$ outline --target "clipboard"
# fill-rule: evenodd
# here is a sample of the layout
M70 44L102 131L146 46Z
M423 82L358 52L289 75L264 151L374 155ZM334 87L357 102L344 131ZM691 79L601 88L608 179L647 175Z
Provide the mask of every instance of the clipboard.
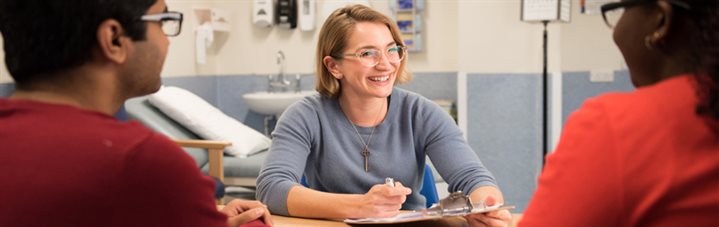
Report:
M401 213L397 216L386 218L371 218L349 219L345 219L344 222L350 224L383 224L402 223L440 219L445 217L460 216L483 213L506 209L512 209L516 206L498 204L491 206L486 206L482 203L475 204L471 202L470 198L466 196L460 191L452 193L446 198L441 200L440 203L434 205L430 208Z
M506 205L499 205L501 206L496 206L475 210L471 212L460 214L441 215L427 214L421 211L411 211L406 213L402 213L396 216L387 218L371 218L349 219L345 219L343 223L354 224L390 224L405 223L421 221L434 220L443 218L447 217L458 216L462 216L472 214L485 213L499 210L508 209L512 209L516 206Z

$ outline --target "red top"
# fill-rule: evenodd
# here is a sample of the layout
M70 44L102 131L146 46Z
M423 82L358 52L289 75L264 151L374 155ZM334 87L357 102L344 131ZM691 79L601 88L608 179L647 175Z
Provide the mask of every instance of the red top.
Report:
M0 226L222 226L226 226L226 216L218 212L213 201L213 181L201 174L193 160L175 144L162 135L153 132L136 122L126 123L120 122L110 116L69 106L27 101L0 99Z
M717 122L700 117L695 113L697 98L695 93L693 76L681 75L629 93L605 95L589 100L568 119L557 148L547 159L547 163L539 179L539 186L523 216L520 226L719 226L719 134L712 130L712 125L719 129Z

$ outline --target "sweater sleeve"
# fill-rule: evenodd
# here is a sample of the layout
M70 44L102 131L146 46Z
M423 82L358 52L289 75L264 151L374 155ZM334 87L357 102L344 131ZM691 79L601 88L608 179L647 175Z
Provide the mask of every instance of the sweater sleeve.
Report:
M590 100L581 108L572 115L567 122L556 150L547 157L546 165L539 179L538 187L533 196L520 222L520 226L619 226L619 212L622 208L621 191L618 178L621 167L616 160L616 143L611 130L612 124L600 102L596 100Z
M218 211L214 203L214 182L199 171L191 157L171 141L159 134L151 133L148 137L133 148L125 161L125 169L121 172L122 180L120 188L115 190L118 194L116 201L116 212L113 212L112 223L124 223L120 226L226 226L226 216Z
M443 110L433 102L426 100L423 105L419 108L421 111L419 117L417 130L424 140L419 143L424 145L424 149L436 169L449 185L448 190L452 192L458 191L462 191L467 194L471 193L475 189L482 186L497 186L496 182L490 171L485 167L466 141L461 131L452 118Z
M273 137L272 142L268 155L257 179L257 198L267 205L272 214L289 215L287 204L287 197L290 189L299 183L305 168L308 156L310 152L312 131L319 131L319 122L307 122L317 118L307 117L303 117L312 113L313 109L301 101L292 105L284 112L272 134Z

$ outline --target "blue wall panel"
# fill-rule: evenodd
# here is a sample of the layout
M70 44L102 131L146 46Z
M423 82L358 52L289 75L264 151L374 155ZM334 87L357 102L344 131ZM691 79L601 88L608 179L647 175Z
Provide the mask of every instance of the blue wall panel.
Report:
M413 80L406 84L399 85L399 87L418 93L429 99L442 99L457 100L457 72L441 72L439 73L415 73Z
M218 85L218 107L228 115L240 121L253 128L259 132L264 133L264 115L253 112L249 110L242 97L243 94L261 91L267 91L268 83L266 76L224 76L220 77L217 77Z
M188 90L201 97L212 105L217 106L217 92L216 77L212 76L193 76L189 77L178 77L162 78L163 85L168 86L174 86L183 88Z
M523 212L527 205L536 186L536 180L541 168L541 113L542 109L541 90L541 75L535 74L512 74L508 75L490 74L469 74L467 78L467 96L468 142L483 162L495 176L504 195L506 203L517 206L516 212Z
M0 97L9 97L12 92L13 91L15 87L13 83L3 83L5 84L0 84Z
M579 108L586 99L608 92L624 92L634 90L628 71L618 71L614 73L614 81L610 82L590 82L590 72L573 72L563 73L562 84L562 88L563 92L562 97L562 126L571 113Z

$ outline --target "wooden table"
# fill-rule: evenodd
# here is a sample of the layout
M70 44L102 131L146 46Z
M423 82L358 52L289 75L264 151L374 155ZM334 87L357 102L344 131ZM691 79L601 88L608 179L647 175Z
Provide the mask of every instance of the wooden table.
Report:
M273 223L275 227L346 227L350 226L365 227L377 226L378 227L385 227L389 226L396 227L396 226L419 227L425 226L430 227L450 227L467 226L467 223L465 219L461 217L449 217L441 219L406 223L390 224L369 224L353 225L347 224L339 220L315 219L282 216L278 215L272 215ZM509 227L515 227L521 218L523 214L512 214L512 220L510 223ZM221 210L224 205L218 205L217 208Z
M431 227L444 227L467 226L466 221L460 217L450 217L441 219L407 223L393 224L373 224L351 225L345 223L340 220L335 220L313 219L290 217L275 215L273 217L274 226L279 227L340 227L355 226L359 227L364 226L368 227L373 226L381 227L382 226L386 227L389 226L405 226L420 227L424 226ZM512 223L509 224L512 227L516 226L516 224L521 218L521 214L512 214Z

